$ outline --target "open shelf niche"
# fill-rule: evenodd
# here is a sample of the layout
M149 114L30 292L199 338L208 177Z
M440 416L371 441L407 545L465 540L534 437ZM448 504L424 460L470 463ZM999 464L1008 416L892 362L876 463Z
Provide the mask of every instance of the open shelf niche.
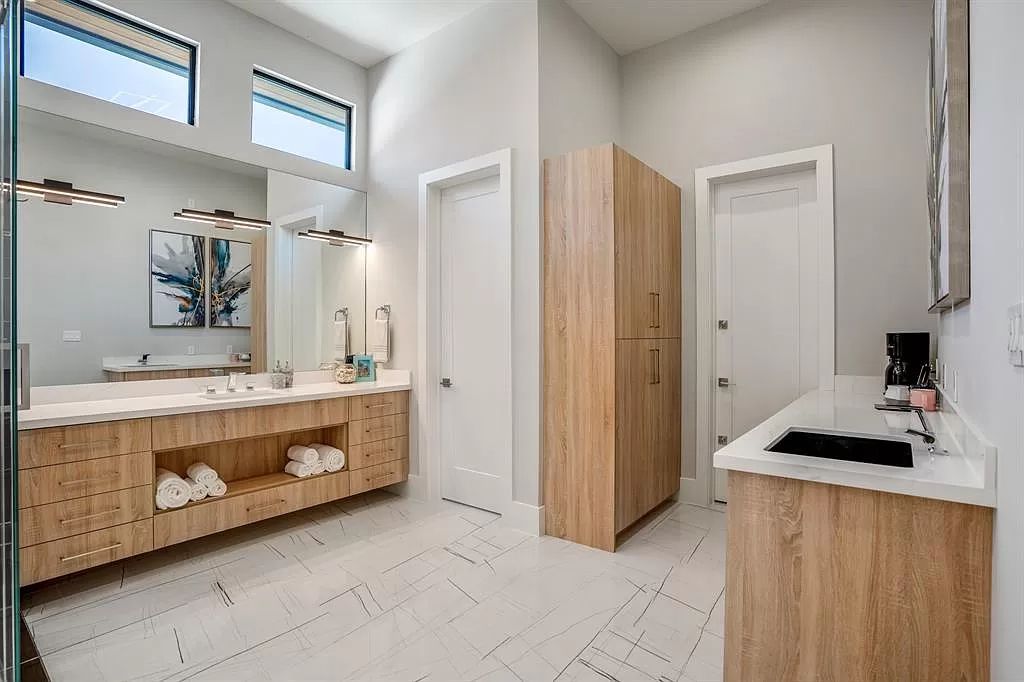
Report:
M157 510L155 514L164 514L196 506L225 500L242 495L308 480L337 476L348 471L348 464L340 471L300 479L284 472L284 467L288 463L287 452L291 446L321 443L334 446L347 453L348 445L348 424L235 440L154 452L154 465L156 469L165 469L176 473L183 478L187 476L187 467L196 462L204 462L217 471L228 487L227 493L220 497L208 497L198 502L189 502L184 508Z

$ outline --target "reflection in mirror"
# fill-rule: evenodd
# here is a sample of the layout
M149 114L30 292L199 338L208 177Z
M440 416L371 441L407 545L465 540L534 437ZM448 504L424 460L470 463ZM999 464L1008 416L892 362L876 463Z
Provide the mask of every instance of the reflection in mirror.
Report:
M340 230L359 237L366 237L366 199L363 193L270 170L267 181L267 209L272 225L268 233L268 261L273 284L269 309L271 332L269 354L272 366L290 358L297 371L314 370L327 363L343 362L347 355L365 353L365 302L366 246L339 246L300 237L307 230Z
M77 204L70 206L19 196L18 337L31 346L31 386L218 376L231 372L259 372L287 362L298 370L313 369L337 357L334 309L349 308L345 352L358 354L365 350L365 247L341 248L296 238L288 223L305 218L309 224L365 236L365 194L21 107L20 112L19 176L37 182L49 177L92 190L126 196L126 203L115 208ZM267 229L227 229L173 217L184 209L232 211L239 217L273 221Z

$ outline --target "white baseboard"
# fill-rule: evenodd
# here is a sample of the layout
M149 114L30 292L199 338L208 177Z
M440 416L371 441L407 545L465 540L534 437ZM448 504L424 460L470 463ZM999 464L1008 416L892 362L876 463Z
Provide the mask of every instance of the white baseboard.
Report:
M517 501L513 501L502 519L503 523L508 526L532 535L544 535L544 505L537 506Z
M685 503L703 506L707 506L709 502L708 488L701 481L696 478L686 478L684 477L680 479L680 486L679 499Z

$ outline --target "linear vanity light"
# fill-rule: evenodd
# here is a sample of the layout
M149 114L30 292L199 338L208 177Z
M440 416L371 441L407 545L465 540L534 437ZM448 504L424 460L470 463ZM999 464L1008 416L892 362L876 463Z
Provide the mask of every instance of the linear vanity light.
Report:
M41 183L17 179L16 186L17 194L32 197L40 198L49 203L68 205L76 203L106 207L116 207L126 202L125 197L116 195L77 189L70 183L46 178ZM9 182L4 182L4 189L9 189Z
M372 244L372 239L347 234L339 230L332 230L324 231L311 229L304 232L300 232L297 236L301 238L306 239L323 242L334 246L355 245L363 246Z
M236 216L233 211L217 209L212 212L202 211L194 209L183 208L180 212L174 212L173 217L180 220L209 224L219 228L226 229L241 228L255 230L261 230L271 226L270 221Z

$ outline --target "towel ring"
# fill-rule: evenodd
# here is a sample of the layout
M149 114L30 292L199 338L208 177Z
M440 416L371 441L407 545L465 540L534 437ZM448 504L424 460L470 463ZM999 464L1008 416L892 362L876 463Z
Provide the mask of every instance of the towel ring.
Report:
M349 316L349 310L346 306L335 311L334 316L334 322L344 321L348 322ZM342 317L339 319L339 315Z
M383 304L385 305L378 306L375 311L375 320L390 320L391 308L390 304Z

